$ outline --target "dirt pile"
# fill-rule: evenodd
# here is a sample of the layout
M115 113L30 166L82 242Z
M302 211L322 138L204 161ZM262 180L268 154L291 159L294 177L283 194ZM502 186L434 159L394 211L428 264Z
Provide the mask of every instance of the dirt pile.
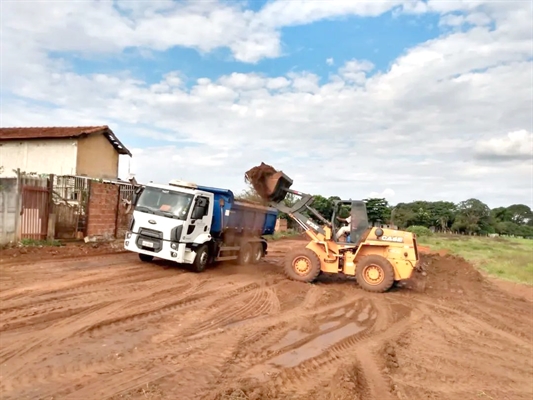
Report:
M422 255L422 262L424 270L427 274L425 288L425 292L431 294L455 294L459 295L468 294L477 294L483 291L487 285L486 281L478 270L463 258L448 254L445 255L435 254Z
M252 168L245 173L245 176L247 180L252 186L257 193L264 199L268 199L271 193L271 189L269 186L268 182L271 177L278 172L271 166L263 162L262 161L260 165Z

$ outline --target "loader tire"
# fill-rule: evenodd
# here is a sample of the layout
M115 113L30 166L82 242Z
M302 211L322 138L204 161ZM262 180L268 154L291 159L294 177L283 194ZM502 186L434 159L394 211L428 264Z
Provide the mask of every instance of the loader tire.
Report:
M209 257L209 250L208 246L204 244L204 245L199 246L196 250L196 255L194 261L192 265L192 270L195 272L200 273L204 271L208 263Z
M306 249L298 249L293 251L288 254L285 262L284 269L285 275L292 280L304 282L312 282L317 278L321 271L321 265L319 257L310 249L304 248Z
M377 255L369 255L363 257L357 262L356 269L356 279L360 287L366 291L380 293L385 292L391 288L394 283L395 278L394 269L391 263L384 257Z

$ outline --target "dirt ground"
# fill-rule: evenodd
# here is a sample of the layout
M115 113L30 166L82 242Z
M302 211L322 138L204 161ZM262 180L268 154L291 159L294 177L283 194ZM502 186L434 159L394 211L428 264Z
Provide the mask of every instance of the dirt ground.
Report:
M386 294L370 294L359 289L352 280L325 278L313 285L289 281L280 273L284 252L306 243L299 240L281 240L270 244L270 255L258 266L220 265L198 274L165 262L143 263L132 253L84 255L74 258L59 258L55 255L9 257L2 253L0 304L0 384L2 399L209 399L213 400L262 399L370 399L375 400L398 399L481 399L516 400L533 398L533 302L486 279L466 262L448 255L424 255L427 274L424 290L397 288Z

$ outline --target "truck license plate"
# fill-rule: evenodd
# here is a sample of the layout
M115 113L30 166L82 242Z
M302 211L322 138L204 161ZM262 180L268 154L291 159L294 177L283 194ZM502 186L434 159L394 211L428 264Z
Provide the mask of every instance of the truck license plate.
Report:
M153 248L154 246L155 245L151 242L142 240L142 245L148 247Z

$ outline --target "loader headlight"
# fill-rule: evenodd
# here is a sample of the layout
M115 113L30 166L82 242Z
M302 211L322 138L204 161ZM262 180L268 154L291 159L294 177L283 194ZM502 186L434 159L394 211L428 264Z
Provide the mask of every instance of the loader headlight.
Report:
M171 243L171 248L175 250L177 249L178 245L177 243Z
M377 228L375 232L376 236L377 238L378 236L378 238L382 236L384 232L383 231L381 228Z

